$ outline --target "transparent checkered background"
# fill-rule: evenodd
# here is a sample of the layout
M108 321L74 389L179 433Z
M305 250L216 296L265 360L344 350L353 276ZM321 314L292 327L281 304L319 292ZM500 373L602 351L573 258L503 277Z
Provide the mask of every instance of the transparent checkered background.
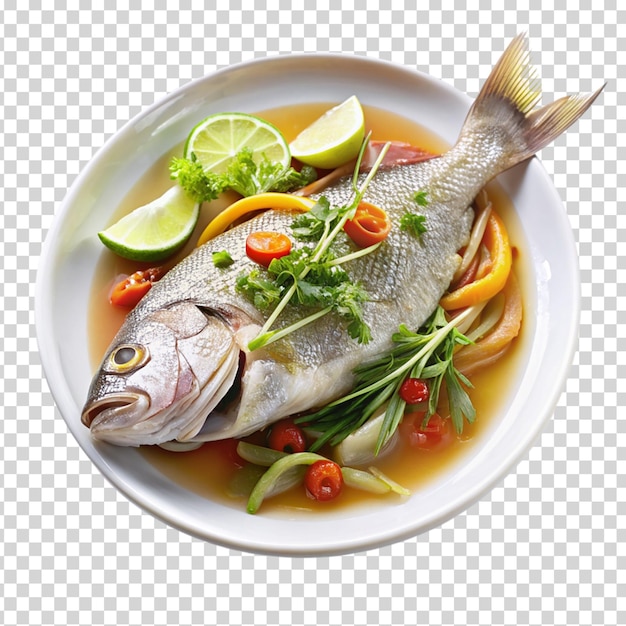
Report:
M626 435L624 379L626 372L626 257L618 249L626 238L625 202L617 196L626 186L626 39L618 39L617 26L626 23L626 12L617 10L617 1L522 0L515 2L470 1L468 10L455 10L453 2L375 2L371 0L284 0L260 2L203 3L154 1L104 2L4 0L0 27L1 227L0 289L2 326L0 447L2 532L0 613L4 624L468 624L626 624ZM578 125L540 155L564 201L580 250L583 301L579 350L554 417L526 458L488 496L454 519L422 536L366 553L321 559L271 558L232 551L182 535L135 507L108 485L78 447L54 407L38 358L33 315L34 286L42 242L68 188L96 151L126 121L172 90L217 68L253 58L292 52L335 51L376 57L419 68L473 95L510 38L527 29L547 101L568 92L589 91L608 81L605 93ZM91 4L108 8L80 10Z

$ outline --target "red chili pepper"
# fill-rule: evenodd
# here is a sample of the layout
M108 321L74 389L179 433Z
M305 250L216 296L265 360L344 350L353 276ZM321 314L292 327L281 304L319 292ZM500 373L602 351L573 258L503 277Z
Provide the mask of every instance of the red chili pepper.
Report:
M110 301L112 305L123 307L133 308L150 289L153 283L160 279L163 272L161 268L157 267L138 271L117 283L113 288L110 295Z
M314 499L320 501L327 501L333 499L339 495L343 487L343 475L340 466L332 461L328 460L319 460L309 466L305 475L305 486L308 494Z
M282 233L260 231L249 234L246 240L246 253L249 258L255 262L265 267L269 266L273 259L280 258L288 254L291 250L292 245L290 239Z
M303 430L290 419L285 419L273 425L268 436L268 444L272 449L289 453L304 452L307 447L307 442Z
M427 401L430 394L428 386L422 379L414 378L407 378L401 386L398 393L402 400L403 400L410 405L416 404Z
M435 413L430 417L428 423L424 427L423 422L425 416L425 412L418 412L405 415L400 425L400 431L407 439L410 445L417 449L434 451L442 449L448 445L453 439L453 434L450 427L450 420L442 418L439 414Z
M357 246L363 248L371 246L384 240L388 235L391 229L391 222L386 212L382 209L374 205L367 202L361 202L358 206L353 219L346 222L344 226L344 230Z

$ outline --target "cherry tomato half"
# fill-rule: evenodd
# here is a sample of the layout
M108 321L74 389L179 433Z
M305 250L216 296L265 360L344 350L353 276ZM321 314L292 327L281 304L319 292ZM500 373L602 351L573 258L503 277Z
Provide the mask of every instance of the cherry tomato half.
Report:
M283 257L290 253L292 245L290 239L282 233L266 231L259 231L250 234L246 240L246 255L253 261L265 267L269 266L272 260Z
M160 279L163 273L161 268L157 267L138 271L117 283L113 288L110 295L110 303L116 306L133 308L150 289L153 283Z
M371 246L384 240L388 235L391 229L391 222L386 212L382 209L374 205L367 202L361 202L358 206L353 219L346 222L344 226L344 230L357 246L363 248Z
M307 442L303 430L290 419L285 419L273 425L268 436L268 444L272 449L289 453L304 452L307 447Z
M434 451L443 449L453 441L453 435L449 419L442 418L439 414L435 413L430 417L425 427L423 423L425 415L423 411L410 414L406 414L399 427L402 434L408 441L411 446L417 449Z
M304 481L307 492L313 499L320 501L326 501L331 500L338 496L341 492L343 487L343 475L340 466L332 461L328 460L318 460L307 468Z
M427 401L430 394L428 386L422 379L414 378L407 378L400 387L399 391L398 391L400 398L410 405L416 404Z

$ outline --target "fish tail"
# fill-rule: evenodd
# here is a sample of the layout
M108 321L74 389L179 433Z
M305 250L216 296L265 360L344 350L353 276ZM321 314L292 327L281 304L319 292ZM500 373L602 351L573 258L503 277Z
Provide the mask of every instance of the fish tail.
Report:
M530 157L550 143L583 115L600 93L605 85L590 94L580 94L567 96L540 108L533 110L541 96L540 83L534 68L530 63L527 39L523 32L514 38L495 66L482 88L469 113L461 136L487 126L500 127L506 131L512 144L512 150L508 151L508 168Z

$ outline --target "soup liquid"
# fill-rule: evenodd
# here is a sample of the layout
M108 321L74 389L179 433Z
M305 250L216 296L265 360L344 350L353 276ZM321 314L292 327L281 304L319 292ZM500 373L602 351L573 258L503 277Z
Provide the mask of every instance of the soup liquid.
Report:
M463 433L442 451L426 451L413 449L401 439L391 453L376 460L376 467L408 489L415 491L439 475L463 456L471 454L472 445L499 412L519 369L520 352L518 345L524 341L523 324L522 332L506 355L494 364L473 375L469 394L476 409L477 418L474 424L465 423ZM183 453L168 452L154 445L141 448L145 458L180 486L207 497L243 509L250 489L259 475L256 467L233 464L233 449L219 442L205 444L197 450ZM125 317L127 311L109 305L108 297L111 288L122 274L128 274L148 266L121 259L108 251L104 251L94 281L91 300L89 326L91 343L90 353L94 370L98 367L102 357ZM372 130L372 140L405 142L439 154L450 147L434 134L415 122L381 109L364 106L366 130ZM262 512L327 511L332 508L379 502L398 501L396 496L376 496L345 487L341 496L332 501L319 503L307 496L303 485L263 502ZM168 175L168 164L171 157L180 155L183 148L179 146L170 153L163 155L125 198L112 222L134 209L152 200L173 184ZM288 142L335 103L316 103L286 107L260 112L260 116L276 125ZM517 219L510 201L497 183L492 182L486 188L495 209L506 222L512 244L519 240ZM208 222L234 198L228 196L204 205L195 233L185 249L167 264L169 268L190 252ZM515 253L514 267L523 288L524 280L519 254ZM247 439L264 446L264 433L258 433Z

